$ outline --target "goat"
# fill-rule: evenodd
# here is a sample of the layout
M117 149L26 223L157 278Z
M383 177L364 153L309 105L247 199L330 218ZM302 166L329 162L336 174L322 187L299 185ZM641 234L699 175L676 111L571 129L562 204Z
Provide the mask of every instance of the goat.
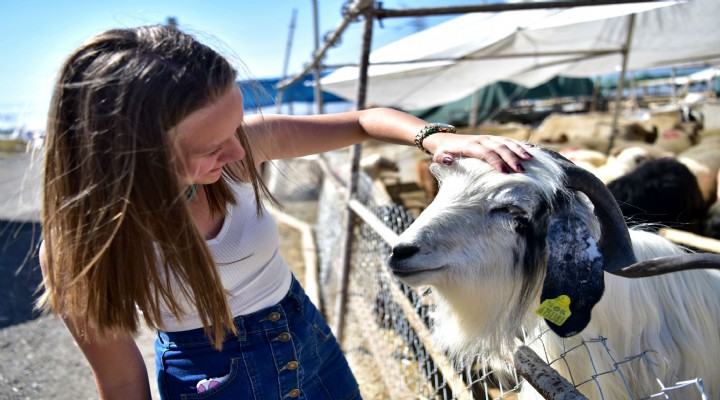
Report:
M615 362L601 346L589 346L585 355L562 352L582 341L603 337L615 360L642 353L652 358L657 379L668 384L701 376L711 399L720 395L720 272L713 270L686 271L664 276L652 276L687 268L718 267L720 255L683 253L683 249L652 233L627 229L617 204L601 180L555 153L537 147L530 150L534 160L525 163L526 173L500 174L478 159L461 159L450 166L434 163L431 169L441 183L437 197L395 243L388 264L395 277L413 287L430 285L436 301L433 330L436 343L456 360L467 362L481 355L494 368L511 368L512 355L519 337L522 342L538 344L537 337L549 327L553 332L543 335L545 353L535 350L550 362L565 358L554 366L589 398L628 399L628 391L640 397L661 391L651 372L622 362L613 373L597 373L615 370ZM563 294L570 303L568 320L551 322L533 313L544 300L559 300ZM646 276L642 279L631 279L620 276Z

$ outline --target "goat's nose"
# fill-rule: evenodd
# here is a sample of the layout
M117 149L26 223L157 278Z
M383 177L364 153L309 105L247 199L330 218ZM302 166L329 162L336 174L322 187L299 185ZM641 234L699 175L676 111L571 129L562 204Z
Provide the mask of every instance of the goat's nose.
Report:
M399 259L406 258L410 257L419 251L419 247L415 245L409 244L400 244L393 247L391 256Z

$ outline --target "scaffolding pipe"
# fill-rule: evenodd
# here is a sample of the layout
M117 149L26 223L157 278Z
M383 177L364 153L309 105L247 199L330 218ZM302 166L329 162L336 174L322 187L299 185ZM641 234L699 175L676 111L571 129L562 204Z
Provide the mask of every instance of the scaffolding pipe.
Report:
M282 73L282 79L286 79L288 74L288 70L290 55L292 47L294 32L296 25L297 13L297 9L294 8L292 11L290 24L289 27L289 31L286 45L286 49ZM284 88L277 91L276 106L277 112L280 112L284 95Z
M419 8L397 9L396 10L377 8L372 10L375 17L379 19L394 17L414 17L434 15L443 15L462 14L480 12L494 12L535 9L562 8L567 8L587 6L610 5L638 3L646 3L648 0L577 0L573 1L553 1L531 2L509 3L499 3L476 5L450 6L444 7Z
M316 107L315 114L324 114L323 96L320 82L321 76L321 66L319 62L315 64L313 69L314 83L315 83L314 90L315 103ZM311 0L313 8L314 45L314 53L317 53L319 49L319 23L318 0Z
M342 259L341 273L339 277L338 293L335 312L334 331L338 342L342 343L344 332L345 313L347 300L353 240L355 225L355 216L351 209L350 204L357 195L357 191L361 150L361 144L356 144L351 147L351 167L345 214L344 246L342 250ZM365 108L369 58L371 47L374 19L371 13L366 13L364 23L360 61L360 73L358 79L358 86L356 106L357 111Z
M616 89L615 108L613 112L609 142L605 154L609 155L612 148L613 148L615 139L617 135L617 127L619 115L621 109L622 93L624 89L624 82L627 69L627 64L628 56L633 34L636 14L631 14L628 18L628 30L625 44L621 52L622 56L622 65L620 75Z
M393 65L412 64L434 62L445 62L474 61L528 57L551 56L580 56L577 58L569 60L566 59L553 62L554 64L572 62L589 58L603 56L621 52L623 48L616 48L614 49L604 49L584 51L564 51L546 52L540 53L536 52L526 53L500 54L473 56L468 56L449 58L426 58L411 60L402 60L374 62L370 65ZM345 67L358 67L358 64L350 63L339 64L325 65L325 68L334 69Z

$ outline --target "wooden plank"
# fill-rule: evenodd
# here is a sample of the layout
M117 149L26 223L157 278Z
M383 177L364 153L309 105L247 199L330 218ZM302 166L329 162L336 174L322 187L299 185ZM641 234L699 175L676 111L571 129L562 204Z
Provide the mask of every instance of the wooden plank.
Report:
M675 243L682 245L691 247L701 251L717 253L720 253L720 242L719 240L703 236L680 230L668 228L659 229L659 235Z
M529 383L537 390L540 395L549 400L579 400L587 398L578 392L573 385L564 378L554 369L544 362L533 350L526 346L520 346L514 355L514 361L517 372Z

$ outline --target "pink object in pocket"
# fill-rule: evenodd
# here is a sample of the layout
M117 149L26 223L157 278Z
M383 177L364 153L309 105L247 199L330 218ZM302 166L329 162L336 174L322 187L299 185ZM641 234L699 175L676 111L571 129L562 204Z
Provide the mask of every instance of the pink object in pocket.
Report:
M197 392L202 393L206 391L214 388L218 386L226 380L227 380L227 376L223 376L223 377L203 379L199 381L196 385Z

